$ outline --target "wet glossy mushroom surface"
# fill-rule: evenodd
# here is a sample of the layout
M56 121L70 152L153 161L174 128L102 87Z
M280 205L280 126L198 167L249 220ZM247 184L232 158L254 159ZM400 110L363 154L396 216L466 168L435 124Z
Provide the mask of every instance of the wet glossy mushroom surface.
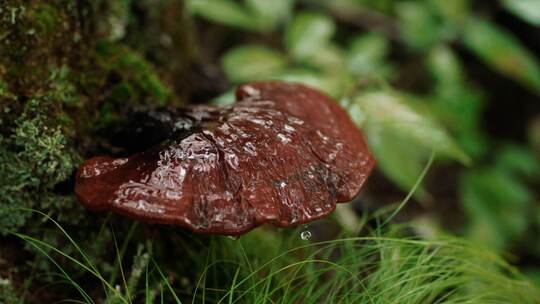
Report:
M279 82L261 82L242 85L236 90L237 102L228 106L197 105L157 115L160 122L171 130L166 141L148 150L125 158L95 157L84 162L78 172L75 191L80 201L90 210L109 210L133 218L154 223L178 225L199 233L238 235L266 222L282 227L305 223L322 217L333 211L336 203L349 201L358 193L374 166L374 161L367 148L362 135L344 111L331 99L318 91L299 84Z

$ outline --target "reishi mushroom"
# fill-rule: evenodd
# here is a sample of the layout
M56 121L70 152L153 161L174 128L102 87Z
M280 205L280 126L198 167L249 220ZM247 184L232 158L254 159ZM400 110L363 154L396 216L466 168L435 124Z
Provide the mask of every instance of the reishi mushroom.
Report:
M302 224L322 217L333 211L337 202L350 201L360 190L374 166L374 160L368 150L362 135L345 112L329 97L304 85L273 81L242 84L236 91L237 102L227 106L197 105L170 112L164 112L162 121L172 130L170 139L149 149L126 158L94 157L84 162L77 173L75 193L84 206L93 211L109 210L132 218L154 223L178 225L198 233L240 235L266 222L281 227Z

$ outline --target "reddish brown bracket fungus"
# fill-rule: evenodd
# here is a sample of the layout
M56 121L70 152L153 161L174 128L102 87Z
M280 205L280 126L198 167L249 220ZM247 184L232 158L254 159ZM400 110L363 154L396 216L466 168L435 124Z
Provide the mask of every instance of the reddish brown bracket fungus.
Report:
M237 103L227 106L214 106L196 105L172 114L168 113L162 120L175 129L171 138L167 142L126 158L96 157L86 161L78 171L75 191L80 201L90 210L109 210L134 218L150 222L178 225L200 233L238 235L266 222L282 227L304 223L320 218L333 211L337 202L349 201L357 194L373 168L374 161L367 148L362 135L347 115L332 99L317 91L302 85L279 82L262 82L242 85L237 89Z

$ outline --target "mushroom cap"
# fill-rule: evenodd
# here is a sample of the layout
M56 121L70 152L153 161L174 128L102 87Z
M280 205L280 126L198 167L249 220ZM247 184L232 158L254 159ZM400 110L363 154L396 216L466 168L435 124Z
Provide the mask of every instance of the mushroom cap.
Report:
M322 217L333 211L337 202L350 201L361 189L375 163L360 132L345 112L330 98L318 91L303 85L275 81L243 84L236 91L237 102L227 106L196 105L183 109L182 113L166 118L183 132L175 132L176 136L165 143L126 158L94 157L84 162L77 173L75 193L84 206L93 211L109 210L133 218L153 223L178 225L198 233L240 235L266 222L282 227L306 223Z

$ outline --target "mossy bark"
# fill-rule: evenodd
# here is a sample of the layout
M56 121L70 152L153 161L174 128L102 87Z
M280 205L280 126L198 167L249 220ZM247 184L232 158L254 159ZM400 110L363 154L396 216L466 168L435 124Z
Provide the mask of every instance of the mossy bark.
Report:
M1 123L3 172L15 172L2 177L0 195L13 197L12 207L37 207L35 203L28 203L28 195L40 200L71 175L79 160L90 151L100 150L107 145L99 135L124 117L126 112L135 106L150 105L182 104L185 97L182 79L189 67L192 52L188 26L181 1L78 1L68 0L36 1L9 0L1 2L0 11L0 87L2 112ZM21 172L36 181L30 182L19 176ZM48 155L40 155L40 151L47 151ZM33 133L22 131L31 128ZM0 210L6 206L0 203ZM49 167L43 174L38 173ZM17 227L24 222L18 221Z
M108 141L106 136L110 129L125 119L126 113L137 107L173 105L182 105L190 93L186 85L193 56L192 31L181 1L165 0L160 1L100 0L5 0L0 3L0 255L7 250L7 239L12 231L28 231L44 224L43 217L23 208L37 209L59 220L62 224L83 227L85 214L75 199L72 191L74 172L83 158L99 152L111 153L116 150ZM11 278L16 261L10 261L11 266L0 266L0 281ZM96 234L79 228L80 234ZM21 286L12 286L16 291Z

